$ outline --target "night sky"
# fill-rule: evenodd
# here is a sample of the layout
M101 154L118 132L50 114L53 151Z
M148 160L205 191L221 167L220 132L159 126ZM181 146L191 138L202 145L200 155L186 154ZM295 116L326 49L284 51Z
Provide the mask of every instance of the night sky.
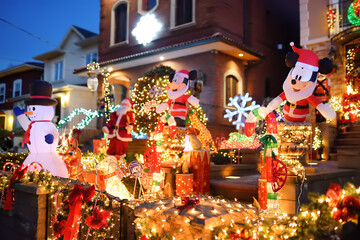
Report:
M13 66L19 65L27 61L37 61L33 57L57 48L60 43L69 29L71 25L77 26L96 33L99 33L100 0L63 0L59 1L51 0L1 0L0 13L0 71Z

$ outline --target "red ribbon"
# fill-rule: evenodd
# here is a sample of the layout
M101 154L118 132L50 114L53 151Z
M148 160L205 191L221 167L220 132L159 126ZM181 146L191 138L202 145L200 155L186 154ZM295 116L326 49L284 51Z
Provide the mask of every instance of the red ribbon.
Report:
M79 185L75 184L73 190L69 196L70 210L67 221L65 225L64 236L63 240L68 240L77 239L78 230L79 226L78 220L81 215L81 210L83 203L89 201L93 196L95 192L95 186L93 185L86 189L83 189L81 185Z
M30 96L31 99L51 99L51 97L47 96Z
M39 120L37 121L33 121L29 124L28 128L24 134L22 145L23 148L25 146L23 145L30 143L30 131L33 123L40 122L52 122L49 120Z
M22 163L20 166L21 167L16 168L15 171L10 180L9 185L7 189L5 204L4 209L8 211L13 209L12 206L12 196L13 198L12 187L13 185L16 180L20 180L24 176L26 172L28 167L26 165L24 168Z
M200 199L197 197L193 198L195 199L190 199L190 197L183 197L181 201L183 205L176 208L180 211L184 211L183 210L191 208L200 203Z

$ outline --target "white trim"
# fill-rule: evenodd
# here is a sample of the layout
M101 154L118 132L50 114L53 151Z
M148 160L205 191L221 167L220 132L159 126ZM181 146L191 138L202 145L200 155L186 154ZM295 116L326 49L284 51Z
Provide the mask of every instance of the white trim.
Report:
M4 88L4 92L3 97L4 95L4 99L2 102L0 99L0 103L5 103L6 97L6 84L5 83L1 83L0 85L0 89L3 88Z
M13 88L12 97L15 98L13 97L18 97L22 95L22 79L15 79L17 80L13 81ZM15 96L15 91L16 87L15 87L17 83L20 83L20 94L17 96Z
M170 7L170 28L171 30L180 28L185 27L187 27L195 24L196 23L195 18L196 17L195 14L196 0L192 0L192 21L190 22L175 26L175 13L176 1L178 0L171 0Z
M129 8L130 10L129 4L130 4L128 0L121 0L114 4L114 5L111 12L111 16L110 31L110 47L126 44L128 44L129 40ZM126 36L126 40L121 42L115 43L115 10L121 3L126 3L127 7L127 17Z
M316 72L319 70L319 67L315 66L305 63L298 61L297 61L295 65L295 67L302 67L309 70Z
M64 80L64 74L65 64L63 59L60 60L53 63L54 65L53 78L53 82L58 82L62 80ZM62 75L60 79L60 76L57 80L57 73L56 75L57 65L61 63L62 63L62 67L61 72L62 70Z
M147 11L143 10L142 4L143 2L143 0L138 0L138 13L142 15L143 15L154 12L158 7L159 5L159 0L156 0L156 2L155 6L151 9Z
M238 80L237 93L243 95L243 80L239 73L237 71L230 69L224 73L224 85L223 89L224 95L224 104L225 108L232 108L228 106L227 107L227 103L228 99L226 99L226 79L227 77L232 75L233 76Z

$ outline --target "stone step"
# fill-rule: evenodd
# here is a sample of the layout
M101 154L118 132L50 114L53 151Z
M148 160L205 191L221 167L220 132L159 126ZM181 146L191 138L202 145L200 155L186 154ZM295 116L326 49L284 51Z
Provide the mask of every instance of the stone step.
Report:
M360 140L360 131L350 131L352 132L339 133L337 137L337 139L356 139Z
M355 131L360 132L360 125L358 124L351 126L347 128L347 132L351 132Z
M221 165L216 165L212 162L211 161L210 170L210 177L211 179L220 178L224 178L228 176L242 176L252 174L257 172L257 165L255 164L241 164Z
M337 159L339 169L340 168L351 169L355 169L360 170L360 154L354 155L338 154Z
M336 146L360 146L360 139L356 138L347 138L345 139L335 139L335 142Z
M337 153L329 153L329 160L332 161L337 161Z
M350 155L355 156L360 155L360 147L356 146L336 146L337 153L338 157L340 155Z
M221 196L230 200L236 199L242 202L253 203L253 197L257 199L258 197L258 180L261 174L255 174L244 176L238 176L241 177L237 179L219 178L210 180L210 192L212 196Z

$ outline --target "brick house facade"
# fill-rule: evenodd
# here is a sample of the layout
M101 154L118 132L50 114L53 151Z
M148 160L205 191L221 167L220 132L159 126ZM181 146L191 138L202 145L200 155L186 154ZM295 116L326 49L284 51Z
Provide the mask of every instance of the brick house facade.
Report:
M236 83L235 90L230 91L232 95L249 93L260 105L265 97L274 97L281 92L282 83L287 74L284 59L286 52L290 50L289 42L293 41L297 43L299 38L298 1L234 0L223 1L207 0L111 0L102 0L100 13L99 62L101 67L109 67L113 68L113 73L109 78L109 82L124 85L129 91L144 73L161 64L170 66L174 69L195 69L203 73L203 87L200 96L200 104L208 115L209 120L208 127L215 137L226 137L230 131L235 131L235 127L223 117L228 102L227 89L226 78L232 78ZM162 29L148 45L139 44L136 39L131 33L140 18L149 12L154 15L162 25ZM74 70L76 74L86 75L86 67Z

